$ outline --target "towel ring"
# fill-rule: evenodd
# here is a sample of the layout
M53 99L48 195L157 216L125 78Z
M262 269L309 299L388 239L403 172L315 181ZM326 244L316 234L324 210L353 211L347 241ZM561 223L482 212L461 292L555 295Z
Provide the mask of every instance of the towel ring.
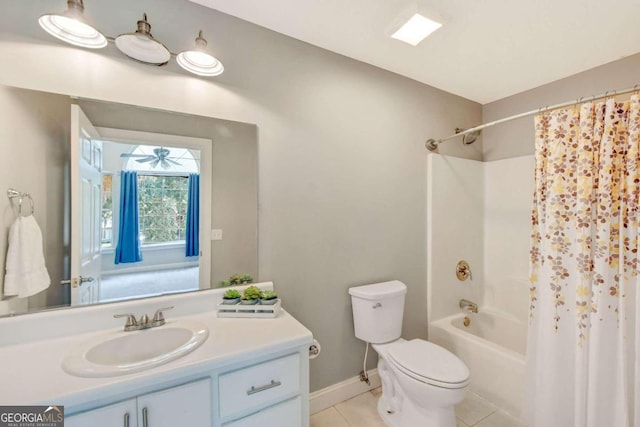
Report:
M18 214L23 217L22 208L23 201L25 197L29 199L31 209L29 214L24 216L34 215L34 203L32 198L29 193L22 193L14 189L7 189L7 195L10 200L17 198L18 200Z
M30 213L27 215L23 215L25 216L29 216L34 214L34 203L32 198L30 194L28 193L24 193L24 194L20 196L18 209L19 215L22 215L22 206L23 198L25 197L29 199L30 203Z

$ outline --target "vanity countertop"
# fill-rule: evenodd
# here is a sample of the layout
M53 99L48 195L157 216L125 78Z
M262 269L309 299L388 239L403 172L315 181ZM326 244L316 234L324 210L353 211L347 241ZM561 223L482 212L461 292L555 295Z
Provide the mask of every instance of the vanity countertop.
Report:
M167 316L167 324L179 320L196 320L205 324L209 330L209 337L200 347L185 356L165 364L140 372L112 377L94 378L77 377L63 371L61 364L67 352L75 346L100 334L114 331L122 328L109 328L49 339L41 339L0 346L0 405L62 404L71 411L114 396L126 396L146 388L153 384L175 381L258 358L283 351L292 347L308 345L314 341L311 332L285 311L275 319L218 318L216 312L212 311L177 317Z

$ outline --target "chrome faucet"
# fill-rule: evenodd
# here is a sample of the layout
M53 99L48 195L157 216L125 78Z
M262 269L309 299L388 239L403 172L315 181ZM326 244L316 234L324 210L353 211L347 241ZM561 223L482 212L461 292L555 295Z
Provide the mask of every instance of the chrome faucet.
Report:
M478 313L478 306L477 304L465 299L460 299L459 304L460 309L466 310L472 313Z
M171 306L169 307L161 308L156 310L152 319L150 321L148 315L145 314L141 316L139 321L136 320L135 315L130 313L122 314L118 314L114 315L114 318L119 318L126 317L127 319L124 328L124 332L139 330L156 327L164 325L166 321L164 317L163 312L173 309L175 307Z

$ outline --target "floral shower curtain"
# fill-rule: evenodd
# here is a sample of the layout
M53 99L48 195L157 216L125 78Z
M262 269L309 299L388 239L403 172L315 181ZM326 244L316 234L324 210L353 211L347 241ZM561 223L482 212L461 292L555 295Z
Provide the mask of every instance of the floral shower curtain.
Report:
M640 426L640 326L638 281L638 207L640 195L640 101L636 94L628 101L620 103L612 99L596 103L586 103L571 109L556 110L536 117L536 163L531 255L530 321L528 338L525 419L531 427L597 427Z

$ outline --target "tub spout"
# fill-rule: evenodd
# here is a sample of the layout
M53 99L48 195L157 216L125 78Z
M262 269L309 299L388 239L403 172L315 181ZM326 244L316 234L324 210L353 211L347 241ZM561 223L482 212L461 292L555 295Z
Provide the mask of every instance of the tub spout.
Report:
M466 310L472 313L478 313L478 308L477 304L465 299L461 299L459 302L459 307L464 310Z

